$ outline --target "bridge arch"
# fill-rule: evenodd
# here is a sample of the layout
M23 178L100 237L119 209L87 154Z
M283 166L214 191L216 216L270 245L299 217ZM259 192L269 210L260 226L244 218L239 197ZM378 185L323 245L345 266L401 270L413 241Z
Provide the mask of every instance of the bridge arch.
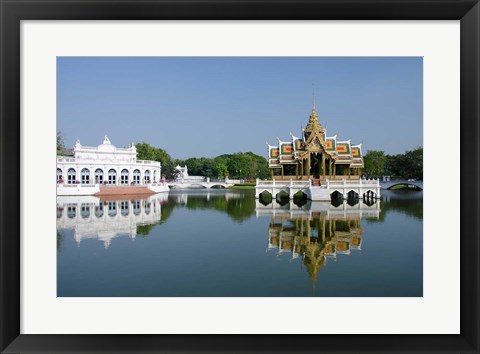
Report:
M212 188L226 189L226 186L222 184L214 184L209 187Z
M259 194L260 197L269 196L270 198L272 197L272 193L271 192L267 190L264 190L260 193Z
M332 200L333 199L343 199L343 194L338 191L339 190L336 190L330 194Z
M391 188L396 186L403 185L412 186L418 189L423 190L423 183L421 186L420 183L410 182L411 181L404 182L406 181L400 181L402 182L393 183L389 185L386 189L390 190Z
M348 199L357 199L359 198L359 194L353 190L350 190L347 194Z
M376 193L371 190L366 191L363 195L363 198L366 199L372 199L377 197Z
M302 190L300 190L296 192L293 196L294 199L307 199L308 195Z
M276 199L278 200L279 199L289 199L289 192L284 189L282 189L278 191L276 195Z

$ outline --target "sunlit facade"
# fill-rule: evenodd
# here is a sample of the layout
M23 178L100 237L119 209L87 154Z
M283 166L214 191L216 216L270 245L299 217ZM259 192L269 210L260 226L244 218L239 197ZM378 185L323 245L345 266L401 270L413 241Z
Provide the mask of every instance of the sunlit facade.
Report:
M111 143L106 135L103 143L96 147L82 146L78 139L73 149L73 156L57 156L57 195L90 195L99 193L102 187L136 187L143 186L155 192L168 190L162 179L160 162L143 160L137 160L137 153L136 148L132 143L126 148L118 148Z
M350 140L339 141L336 135L328 137L326 130L320 122L314 105L307 125L302 131L301 137L297 137L291 134L291 140L285 141L278 139L278 145L274 146L268 144L268 162L272 178L273 179L275 172L279 170L282 177L284 176L284 171L289 164L295 166L295 175L296 179L310 178L319 179L335 179L338 175L342 178L360 178L364 164L361 144L353 145Z

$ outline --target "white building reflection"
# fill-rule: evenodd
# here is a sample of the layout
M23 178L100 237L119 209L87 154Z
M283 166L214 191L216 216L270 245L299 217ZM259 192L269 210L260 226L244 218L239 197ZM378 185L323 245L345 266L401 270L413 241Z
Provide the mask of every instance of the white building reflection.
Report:
M106 249L110 246L112 239L123 236L127 236L133 239L137 234L137 227L147 225L155 224L161 221L161 204L168 199L168 194L164 193L160 193L144 199L129 200L115 199L110 198L106 199L89 196L57 196L57 230L62 229L71 229L78 246L84 239L97 239L103 242Z

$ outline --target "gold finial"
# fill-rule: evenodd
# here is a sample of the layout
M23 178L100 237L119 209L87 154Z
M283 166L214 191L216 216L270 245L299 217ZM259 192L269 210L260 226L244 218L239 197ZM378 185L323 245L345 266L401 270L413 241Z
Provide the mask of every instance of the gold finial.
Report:
M315 110L315 91L314 84L312 84L312 110Z

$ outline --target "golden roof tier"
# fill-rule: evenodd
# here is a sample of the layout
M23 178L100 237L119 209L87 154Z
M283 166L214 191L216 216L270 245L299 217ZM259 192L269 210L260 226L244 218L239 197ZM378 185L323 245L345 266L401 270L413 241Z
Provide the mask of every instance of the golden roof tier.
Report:
M313 104L307 125L301 132L301 138L290 133L291 139L286 141L277 138L277 145L270 145L267 141L268 151L268 161L272 178L278 179L280 173L282 178L294 178L299 179L308 178L319 179L360 178L364 164L361 144L353 145L350 140L341 141L337 139L337 134L328 138L326 130L321 124L314 104Z

